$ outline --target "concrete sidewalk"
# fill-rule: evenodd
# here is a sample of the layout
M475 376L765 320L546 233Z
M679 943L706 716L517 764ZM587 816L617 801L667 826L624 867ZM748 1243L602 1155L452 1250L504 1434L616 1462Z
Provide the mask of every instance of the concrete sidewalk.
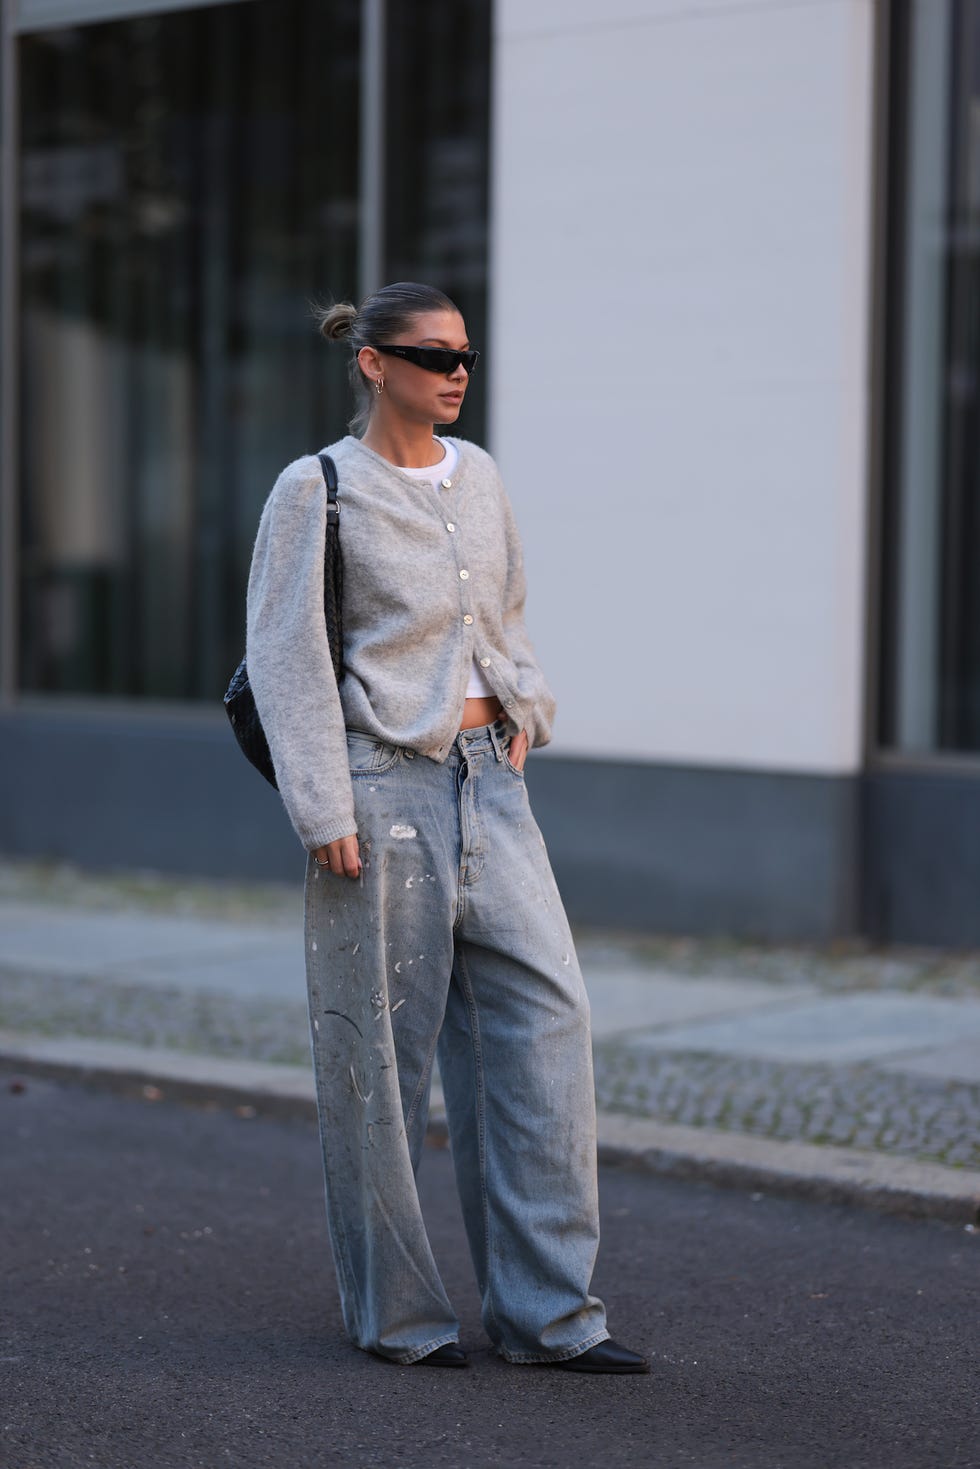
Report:
M584 932L577 939L592 1001L602 1151L664 1172L861 1202L977 1223L980 1206L980 956L759 947ZM235 888L150 877L94 878L70 869L0 864L0 1062L8 1072L82 1075L119 1086L282 1111L312 1109L303 963L302 901L299 889ZM432 1128L445 1129L436 1099Z

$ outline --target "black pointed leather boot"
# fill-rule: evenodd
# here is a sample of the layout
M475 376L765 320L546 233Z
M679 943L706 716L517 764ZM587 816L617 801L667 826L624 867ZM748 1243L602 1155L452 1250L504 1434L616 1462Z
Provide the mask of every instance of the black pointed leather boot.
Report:
M580 1372L612 1374L644 1374L650 1371L649 1363L645 1358L611 1340L606 1340L574 1357L545 1364L564 1370Z

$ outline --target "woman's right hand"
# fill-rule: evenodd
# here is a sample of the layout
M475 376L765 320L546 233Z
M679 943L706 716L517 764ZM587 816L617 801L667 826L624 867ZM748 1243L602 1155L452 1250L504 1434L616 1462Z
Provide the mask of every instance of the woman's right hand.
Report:
M334 874L355 878L360 877L362 866L357 835L351 835L336 840L315 850L312 854L318 865Z

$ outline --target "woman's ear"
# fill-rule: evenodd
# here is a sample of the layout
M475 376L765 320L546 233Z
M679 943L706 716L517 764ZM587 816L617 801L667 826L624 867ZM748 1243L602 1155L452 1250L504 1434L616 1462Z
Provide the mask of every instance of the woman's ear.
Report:
M383 367L379 353L373 347L365 346L358 352L357 360L361 370L372 381L383 375Z

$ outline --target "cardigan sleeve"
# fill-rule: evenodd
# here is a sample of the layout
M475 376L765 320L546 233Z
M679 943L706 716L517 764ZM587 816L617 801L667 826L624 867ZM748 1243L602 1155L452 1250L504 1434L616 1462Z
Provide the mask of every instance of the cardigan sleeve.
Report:
M246 657L250 683L269 746L282 799L297 834L307 851L356 832L344 720L329 650L323 608L323 572L326 520L326 494L318 459L307 456L284 469L264 508L257 534L248 585Z
M507 564L503 613L503 626L509 655L518 675L518 699L524 714L524 725L530 747L540 747L550 742L555 711L555 701L538 663L526 628L524 614L526 590L522 545L509 500L501 485L501 496L506 538Z

